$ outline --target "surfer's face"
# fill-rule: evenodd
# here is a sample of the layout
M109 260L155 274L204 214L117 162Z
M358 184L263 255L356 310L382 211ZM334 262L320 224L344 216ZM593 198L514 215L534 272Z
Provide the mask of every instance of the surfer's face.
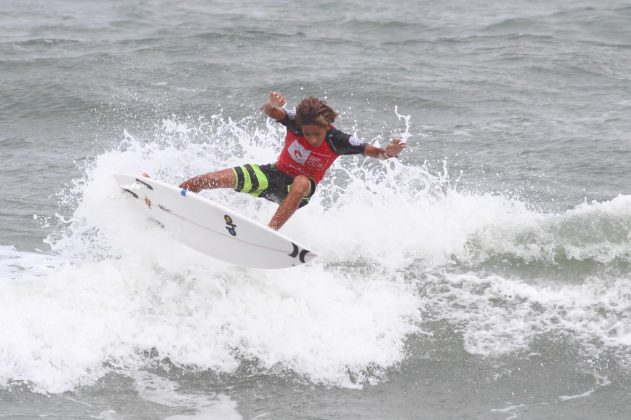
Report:
M303 125L301 127L303 135L311 146L316 147L320 145L324 140L326 133L327 129L319 125Z

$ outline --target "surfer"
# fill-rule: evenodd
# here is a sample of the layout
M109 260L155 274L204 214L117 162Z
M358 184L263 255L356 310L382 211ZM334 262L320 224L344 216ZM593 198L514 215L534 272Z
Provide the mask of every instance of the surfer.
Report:
M270 228L278 231L297 209L307 204L314 193L317 185L333 162L341 155L361 154L378 159L396 158L407 145L399 139L393 139L384 149L363 142L354 136L345 133L336 128L333 124L338 114L325 102L315 97L309 97L301 101L295 110L284 109L286 102L284 95L276 91L272 91L261 109L267 116L274 119L287 128L284 146L276 163L259 165L253 163L196 176L182 183L180 187L196 193L204 189L227 188L265 198L280 205L269 223Z

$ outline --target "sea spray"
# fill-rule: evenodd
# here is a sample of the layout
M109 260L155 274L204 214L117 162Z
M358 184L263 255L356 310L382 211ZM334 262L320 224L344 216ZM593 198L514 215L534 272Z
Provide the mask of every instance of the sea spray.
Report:
M37 391L59 392L94 382L110 372L125 374L145 369L157 358L187 371L209 370L233 375L245 363L258 372L299 377L307 381L352 388L380 381L403 360L417 357L415 346L405 346L410 336L431 337L434 321L446 322L462 339L464 351L490 358L527 351L539 337L572 334L577 346L588 355L598 355L605 348L622 355L629 346L627 276L629 221L627 195L602 203L585 203L563 212L546 213L507 195L462 190L449 174L446 162L439 172L424 164L367 160L361 157L340 157L308 206L297 212L283 229L317 251L321 257L308 266L274 273L235 267L203 256L175 242L163 232L127 211L111 174L148 172L164 181L178 183L193 175L248 162L273 163L282 145L283 131L276 125L248 119L236 121L213 115L208 119L164 119L150 136L125 132L117 145L97 156L61 195L57 228L48 238L53 255L47 256L4 248L0 261L3 277L9 281L0 295L0 319L18 319L3 326L7 334L1 342L0 378L5 385L21 380ZM274 204L226 189L201 193L266 223L276 209ZM584 265L610 273L596 279ZM573 271L577 275L550 277L548 273Z

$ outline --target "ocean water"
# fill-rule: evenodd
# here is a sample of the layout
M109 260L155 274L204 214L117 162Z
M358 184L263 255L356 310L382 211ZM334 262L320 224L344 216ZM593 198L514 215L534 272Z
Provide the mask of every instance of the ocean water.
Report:
M0 1L0 333L0 419L631 419L631 63L631 4L624 1L363 1L49 1ZM291 105L308 95L323 97L340 112L338 127L381 146L394 136L406 139L408 147L400 159L383 162L353 156L337 160L310 203L281 229L320 254L310 265L286 270L258 270L232 266L200 255L153 228L130 224L111 174L147 172L173 184L203 172L249 162L274 162L285 132L258 112L269 90L282 90ZM204 195L267 223L275 205L230 191L207 191Z

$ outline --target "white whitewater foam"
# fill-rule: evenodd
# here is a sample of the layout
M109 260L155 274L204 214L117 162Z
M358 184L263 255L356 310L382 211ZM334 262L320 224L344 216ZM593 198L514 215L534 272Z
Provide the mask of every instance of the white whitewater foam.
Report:
M288 370L311 381L353 388L378 380L385 370L404 360L406 337L420 331L420 309L429 309L461 331L467 351L486 356L524 350L536 335L561 330L574 332L577 342L589 343L596 339L615 349L631 345L628 279L584 279L572 285L527 282L481 272L451 273L451 267L472 266L496 254L553 265L559 242L570 259L601 261L628 260L630 245L621 239L630 232L629 197L622 196L605 203L587 203L565 213L547 214L529 208L525 203L498 195L457 191L446 170L435 175L425 168L342 156L307 207L297 212L282 230L312 247L321 257L305 267L276 271L243 269L202 256L170 239L165 233L126 208L111 174L148 172L164 181L178 183L195 174L248 162L273 162L280 148L281 131L268 123L263 130L250 121L232 122L215 115L209 120L164 121L150 140L142 141L127 132L120 146L98 156L80 180L75 180L60 196L60 229L49 237L54 256L50 256L0 247L0 330L0 387L16 380L30 382L35 390L60 392L93 382L110 371L137 372L148 362L144 352L153 349L176 365L233 373L244 359L273 372ZM210 191L203 194L267 223L276 205L231 191ZM591 231L588 239L573 234L586 224Z
M475 273L461 274L448 274L443 278L434 278L429 281L435 283L427 288L428 293L422 298L423 305L431 308L437 312L437 316L448 320L463 334L465 349L472 354L495 356L527 349L533 338L548 333L569 333L574 342L597 354L606 348L623 349L631 346L631 299L626 278L613 281L594 278L580 285L545 284L530 284L514 279L506 279L496 275L485 277Z
M5 281L0 293L0 383L18 380L31 382L36 390L59 392L93 382L111 370L104 363L123 371L144 366L143 351L153 349L176 364L229 372L238 367L241 358L256 360L263 369L280 365L312 380L347 386L357 386L347 376L353 371L361 380L362 371L372 365L387 367L402 360L405 336L415 330L416 307L412 291L405 284L373 278L365 279L328 272L316 265L305 270L288 270L278 273L239 269L202 258L197 253L174 245L170 247L145 249L142 253L74 265L62 261L45 275L32 276L28 271ZM15 253L11 264L30 258L29 254ZM0 270L5 271L5 260L0 260Z
M220 165L235 165L255 158L249 155L227 159L214 153L220 145L195 142L194 133L183 124L166 121L161 133L165 136L145 145L128 134L120 148L100 155L83 180L76 181L60 198L70 206L61 232L48 239L56 255L46 267L30 263L34 254L8 250L0 261L0 270L10 273L10 281L0 295L0 319L14 321L2 325L6 334L0 340L0 384L17 380L30 382L36 390L59 392L96 381L111 369L126 371L141 368L146 361L143 352L152 349L178 365L229 372L237 368L243 359L255 361L261 369L287 369L312 381L354 387L375 379L376 372L402 361L406 336L417 330L419 316L412 286L379 270L367 276L357 273L326 269L327 257L309 266L283 271L246 270L208 258L175 242L150 223L128 212L111 174L119 172L138 173L144 170L173 183ZM228 191L216 191L213 196L260 218L271 217L274 205ZM287 228L291 236L309 238L314 224L305 213L298 215ZM208 123L212 133L219 133L236 145L244 135L236 124ZM259 137L277 135L275 131L251 135L246 154L259 154ZM314 236L314 249L328 250L332 245ZM346 250L331 249L330 254L343 261ZM37 266L37 270L14 271L14 265Z

